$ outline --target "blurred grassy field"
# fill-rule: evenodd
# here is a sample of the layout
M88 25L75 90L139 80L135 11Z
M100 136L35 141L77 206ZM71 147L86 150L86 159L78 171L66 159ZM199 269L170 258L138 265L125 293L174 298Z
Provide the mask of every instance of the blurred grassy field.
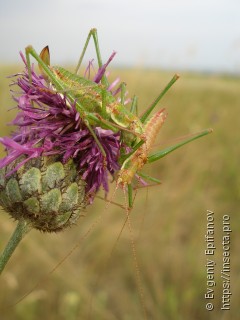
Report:
M142 281L145 305L148 319L178 320L205 319L237 319L240 314L239 298L240 292L240 260L239 256L240 230L239 202L240 198L240 186L239 163L240 153L238 132L240 111L240 79L226 76L190 74L185 73L166 96L161 101L159 107L167 107L168 117L159 137L159 145L169 146L179 136L199 131L204 128L213 127L214 133L180 149L157 163L147 166L145 172L158 178L163 182L161 186L138 190L131 218L135 237L135 243ZM53 320L93 319L116 320L143 319L143 312L140 304L129 231L125 228L115 248L114 245L125 219L123 210L113 205L104 210L106 204L97 198L77 226L58 234L43 234L32 230L23 241L9 263L0 280L0 308L1 320L25 320L42 319ZM135 69L133 70L115 70L111 76L120 75L121 79L127 82L130 95L138 94L141 110L147 107L171 77L170 73L160 71ZM206 257L204 253L206 246L205 240L207 210L214 210L215 226L215 243L217 248L214 256L207 257L216 262L215 271L215 288L214 311L208 312L205 307L207 300L203 297L207 291ZM221 311L222 285L220 274L222 267L222 218L227 213L231 218L231 304L230 311ZM10 129L5 126L14 116L14 111L6 111L15 104L10 98L7 75L14 73L20 68L1 66L0 94L1 112L1 136L9 134ZM15 222L9 219L8 215L1 210L0 221L0 248L3 248L15 226ZM50 275L49 272L70 250L76 243L80 244L70 257ZM103 215L100 222L89 236L83 237L99 215ZM124 198L119 190L114 201L124 203ZM36 286L35 290L23 300L15 305L20 298Z

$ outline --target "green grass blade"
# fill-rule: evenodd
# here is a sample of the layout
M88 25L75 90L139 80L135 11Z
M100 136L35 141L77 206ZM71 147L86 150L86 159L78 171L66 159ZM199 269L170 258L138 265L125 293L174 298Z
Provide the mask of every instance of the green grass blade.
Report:
M210 129L207 129L199 133L197 133L192 137L181 142L177 144L162 150L161 151L149 156L148 159L148 163L151 163L156 161L170 153L186 144L204 136L212 132L214 130Z
M179 75L175 74L173 77L162 91L158 96L148 108L140 118L142 123L145 123L148 117L152 111L156 106L160 100L172 86L176 81L179 77Z
M137 174L142 178L158 184L162 183L161 182L159 179L155 178L141 172L142 173L138 172Z
M129 208L132 208L133 206L133 189L131 184L128 184L127 188L128 186L128 202Z
M130 107L130 112L137 115L138 114L137 105L137 101L138 99L136 95L135 94L132 100L131 109Z

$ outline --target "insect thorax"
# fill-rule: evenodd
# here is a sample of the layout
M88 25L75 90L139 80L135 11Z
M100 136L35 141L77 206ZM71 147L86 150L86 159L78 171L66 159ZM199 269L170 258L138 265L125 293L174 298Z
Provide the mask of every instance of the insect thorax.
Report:
M84 78L72 73L65 69L61 67L52 67L52 70L64 88L65 92L62 94L71 94L82 106L87 112L99 113L100 115L102 112L102 104L103 90L105 95L106 103L107 104L114 102L115 98L106 89L102 84L98 84L88 79Z

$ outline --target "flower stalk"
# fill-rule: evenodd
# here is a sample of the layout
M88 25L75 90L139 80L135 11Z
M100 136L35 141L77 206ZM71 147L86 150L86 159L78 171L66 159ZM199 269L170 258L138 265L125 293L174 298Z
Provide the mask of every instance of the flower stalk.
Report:
M20 242L27 233L32 229L29 223L27 223L24 219L20 219L18 223L16 228L12 235L3 252L1 256L0 257L0 274L2 273L6 265L9 260Z

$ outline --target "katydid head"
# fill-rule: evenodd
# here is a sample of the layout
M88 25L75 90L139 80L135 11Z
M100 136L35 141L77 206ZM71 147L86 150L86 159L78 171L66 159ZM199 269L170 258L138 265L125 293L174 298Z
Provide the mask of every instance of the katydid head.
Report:
M50 66L50 53L49 48L50 47L46 46L41 50L39 57L40 55L40 57L44 63L48 66ZM43 78L47 78L47 76L42 67L40 63L38 63L38 66L42 75L45 77Z

